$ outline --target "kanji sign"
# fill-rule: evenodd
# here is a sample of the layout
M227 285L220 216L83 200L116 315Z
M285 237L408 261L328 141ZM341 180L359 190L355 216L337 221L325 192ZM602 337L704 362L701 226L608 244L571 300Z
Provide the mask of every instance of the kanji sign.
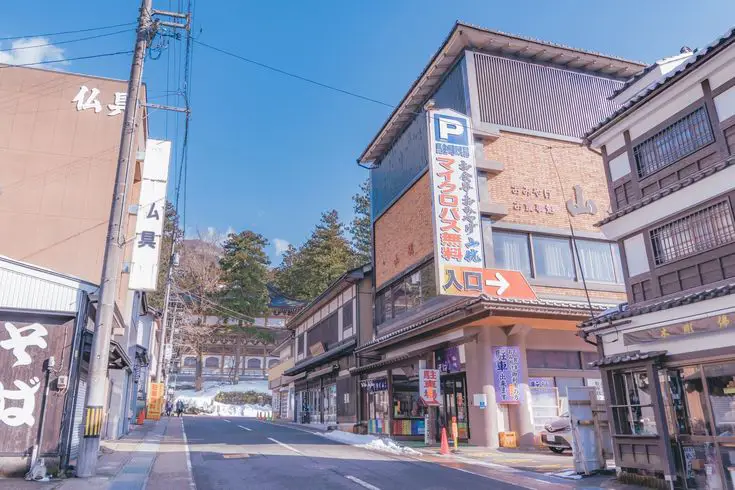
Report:
M465 296L475 296L482 294L493 297L524 299L536 299L536 295L521 272L510 270L491 269L467 267L446 266L439 285L442 294Z
M439 406L440 404L441 393L440 376L440 370L430 369L419 369L419 393L421 401L427 406Z
M130 290L151 291L156 290L160 252L161 238L165 216L165 204L168 170L171 145L169 141L148 140L143 168L140 198L136 224L136 237L133 243L133 251L129 285Z
M100 90L96 88L90 88L82 84L77 94L71 101L76 104L76 109L78 112L92 110L96 113L102 112L102 104L99 99ZM114 92L114 100L112 104L107 104L108 111L107 116L115 116L120 115L124 111L127 99L127 93L123 92Z
M521 355L519 347L511 346L497 346L493 348L494 385L497 403L519 403L521 399L520 382L521 384Z
M442 278L447 267L456 266L482 267L484 263L482 240L480 225L479 202L473 138L468 118L454 110L443 109L429 111L428 118L431 186L432 186L435 256L438 278ZM441 289L440 294L454 294Z
M726 329L735 329L735 313L732 312L688 321L680 323L665 325L624 334L623 338L625 345L630 345L651 342L659 340L669 340L703 333L720 331Z

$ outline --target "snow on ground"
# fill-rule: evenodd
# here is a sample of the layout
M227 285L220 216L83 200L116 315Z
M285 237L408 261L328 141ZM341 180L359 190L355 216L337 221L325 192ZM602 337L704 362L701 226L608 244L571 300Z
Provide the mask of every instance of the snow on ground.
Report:
M209 381L203 382L203 390L197 392L192 389L179 389L174 392L174 402L180 400L188 407L195 407L200 411L205 412L211 415L256 417L259 412L271 413L272 409L270 405L247 404L243 405L232 405L215 402L214 399L219 392L241 392L254 391L265 394L271 395L267 380L244 380L237 384Z
M391 439L368 435L360 435L337 430L324 433L318 432L318 435L340 442L361 448L394 454L419 456L423 454L409 447L401 446Z

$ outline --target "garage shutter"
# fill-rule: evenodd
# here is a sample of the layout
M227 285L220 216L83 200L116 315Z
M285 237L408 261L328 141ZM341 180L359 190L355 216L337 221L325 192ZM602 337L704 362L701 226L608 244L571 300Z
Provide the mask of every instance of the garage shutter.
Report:
M76 461L78 455L81 436L83 428L84 408L86 398L87 380L87 373L80 371L80 376L77 395L74 407L74 414L72 422L72 429L69 462L71 463Z

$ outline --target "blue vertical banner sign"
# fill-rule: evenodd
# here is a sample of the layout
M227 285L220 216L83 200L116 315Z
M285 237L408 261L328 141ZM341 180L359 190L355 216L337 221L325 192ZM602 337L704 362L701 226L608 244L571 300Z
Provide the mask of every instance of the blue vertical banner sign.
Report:
M494 383L497 403L513 404L521 402L521 394L520 385L522 376L521 369L521 354L520 347L508 346L493 347L493 359Z

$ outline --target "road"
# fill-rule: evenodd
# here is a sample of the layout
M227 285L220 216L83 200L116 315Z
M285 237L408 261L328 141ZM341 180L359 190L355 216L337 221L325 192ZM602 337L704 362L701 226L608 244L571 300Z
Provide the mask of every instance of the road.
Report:
M516 490L520 487L467 472L406 457L390 455L344 445L308 431L246 418L184 417L184 427L189 446L192 469L197 489L204 490L251 488L260 490L291 489L348 489L353 490L440 489L491 488L495 490Z

